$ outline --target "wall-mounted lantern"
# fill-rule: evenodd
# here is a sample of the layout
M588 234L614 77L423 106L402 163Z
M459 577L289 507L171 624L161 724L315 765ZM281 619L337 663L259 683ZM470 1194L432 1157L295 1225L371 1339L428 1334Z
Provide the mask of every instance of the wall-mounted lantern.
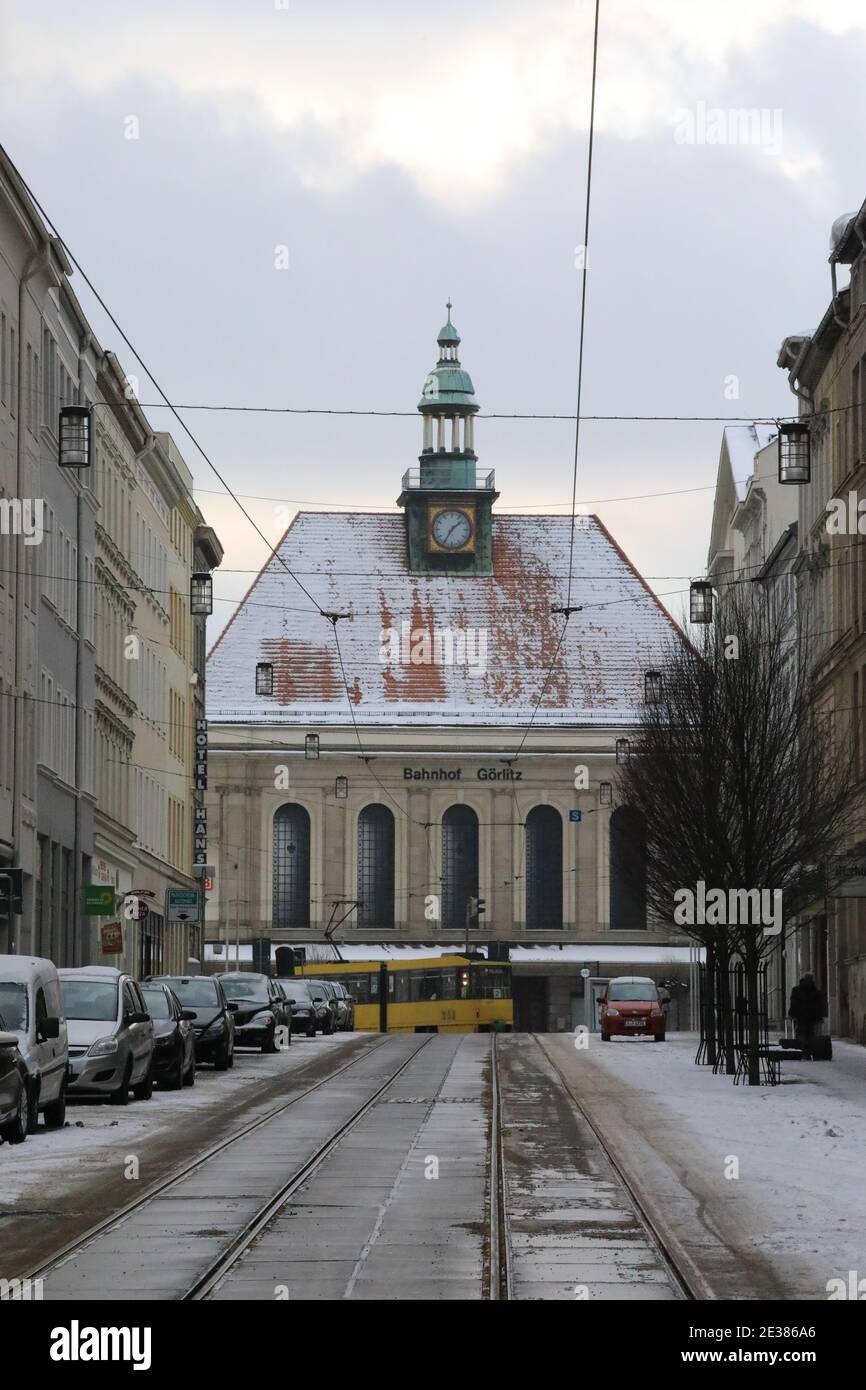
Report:
M599 804L603 806L610 806L612 803L612 784L608 782L601 782L599 785Z
M213 608L213 584L211 575L207 573L196 573L191 576L190 607L193 616L208 616L212 614Z
M620 765L624 764L628 761L630 749L630 743L628 739L624 738L616 739L615 749L616 763Z
M65 406L60 409L58 434L59 440L58 462L60 467L69 468L89 467L91 463L91 413L89 407L79 406Z
M338 776L335 781L335 795L336 799L348 799L348 778L345 776Z
M661 702L662 696L663 683L662 674L655 670L645 672L645 702L647 706L657 705Z
M810 426L802 421L782 423L779 428L778 455L778 480L780 484L804 485L810 482L811 472Z
M319 758L319 735L314 733L305 735L305 759L312 760Z
M261 662L256 664L255 685L256 695L273 696L273 664L265 662Z
M709 624L713 617L713 601L714 597L712 585L709 581L699 580L690 583L690 621L694 623Z

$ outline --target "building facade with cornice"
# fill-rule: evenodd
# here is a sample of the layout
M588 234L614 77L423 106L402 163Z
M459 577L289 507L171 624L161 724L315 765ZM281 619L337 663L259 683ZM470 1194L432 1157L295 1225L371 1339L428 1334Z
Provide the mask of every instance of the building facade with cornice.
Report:
M563 517L496 514L496 475L477 460L474 387L461 362L450 316L438 335L439 356L419 399L423 444L417 464L403 471L396 513L298 513L211 652L208 663L208 860L217 870L205 928L211 948L224 963L241 942L338 943L354 952L504 942L511 946L519 1017L537 1027L570 1027L581 1015L584 976L637 972L669 975L689 958L684 939L669 925L648 920L643 896L623 864L628 808L616 804L616 744L632 732L644 700L644 676L682 634L596 516L576 517ZM272 691L256 694L256 667Z

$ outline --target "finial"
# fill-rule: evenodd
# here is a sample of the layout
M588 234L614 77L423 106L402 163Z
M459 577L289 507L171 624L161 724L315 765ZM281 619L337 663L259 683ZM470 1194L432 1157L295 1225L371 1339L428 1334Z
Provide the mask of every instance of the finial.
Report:
M446 305L448 313L448 323L450 323L450 315L452 307L452 303L449 295L449 298Z

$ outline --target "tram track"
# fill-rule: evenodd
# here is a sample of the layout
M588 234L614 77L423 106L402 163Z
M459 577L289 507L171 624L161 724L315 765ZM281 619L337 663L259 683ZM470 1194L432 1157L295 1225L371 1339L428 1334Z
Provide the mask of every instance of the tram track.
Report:
M187 1180L199 1175L218 1159L225 1156L251 1136L272 1126L297 1105L322 1091L345 1074L363 1065L390 1043L386 1035L380 1042L293 1096L288 1100L225 1138L150 1188L140 1196L72 1240L25 1277L43 1281L46 1298L51 1298L51 1277L64 1267L95 1248L101 1240L118 1232L130 1221L164 1198L174 1196ZM184 1290L175 1295L181 1302L202 1300L245 1252L302 1183L307 1180L345 1136L363 1119L433 1038L425 1036L396 1067L391 1068L380 1084L331 1131L292 1173L227 1242L226 1246Z
M497 1036L495 1032L491 1036L490 1068L491 1090L489 1197L489 1267L487 1281L488 1299L492 1301L510 1301L513 1296L513 1270L508 1215L508 1188L503 1141L502 1099Z
M638 1188L634 1184L587 1108L554 1057L537 1035L532 1035L536 1045L559 1080L571 1103L593 1135L617 1180L628 1199L674 1289L679 1297L688 1301L698 1301L707 1296L696 1289L647 1206Z

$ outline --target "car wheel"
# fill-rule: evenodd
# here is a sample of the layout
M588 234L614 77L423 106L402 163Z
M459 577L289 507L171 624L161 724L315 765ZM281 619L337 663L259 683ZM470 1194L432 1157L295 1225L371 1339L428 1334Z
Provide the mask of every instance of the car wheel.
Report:
M11 1144L23 1143L28 1135L29 1123L29 1098L26 1087L22 1086L15 1119L5 1127L5 1139Z
M180 1089L183 1083L183 1054L181 1053L177 1063L176 1069L165 1077L160 1083L160 1089L173 1090ZM136 1097L139 1093L136 1089Z
M124 1106L129 1104L129 1096L131 1069L131 1062L128 1062L122 1082L118 1090L113 1093L110 1098L112 1104Z
M233 1068L234 1064L234 1055L233 1044L228 1053L227 1064L227 1069Z
M275 1037L275 1027L269 1034L261 1046L262 1053L267 1054L277 1053L278 1049Z
M43 1112L45 1127L51 1129L58 1129L64 1127L66 1114L66 1085L64 1081L57 1100L47 1105Z
M330 1036L334 1030L333 1021L329 1018L323 1026L322 1031L324 1035Z
M657 1034L653 1037L655 1042L665 1042L666 1038L666 1034L663 1032L661 1034Z
M215 1053L214 1063L215 1069L221 1071L229 1069L232 1064L230 1051L227 1041L216 1055Z
M308 1026L306 1029L306 1036L309 1038L315 1038L316 1034L316 1028L314 1020Z
M38 1126L39 1112L39 1086L35 1083L27 1088L28 1112L28 1132L32 1134L35 1132Z
M153 1091L153 1080L152 1065L149 1065L147 1074L144 1079L133 1088L133 1094L137 1100L148 1100L152 1097Z
M183 1084L188 1087L192 1087L195 1083L196 1075L196 1064L194 1054L193 1056L188 1069L183 1078Z
M602 1029L601 1034L601 1041L606 1042L610 1041L610 1034L605 1032Z

